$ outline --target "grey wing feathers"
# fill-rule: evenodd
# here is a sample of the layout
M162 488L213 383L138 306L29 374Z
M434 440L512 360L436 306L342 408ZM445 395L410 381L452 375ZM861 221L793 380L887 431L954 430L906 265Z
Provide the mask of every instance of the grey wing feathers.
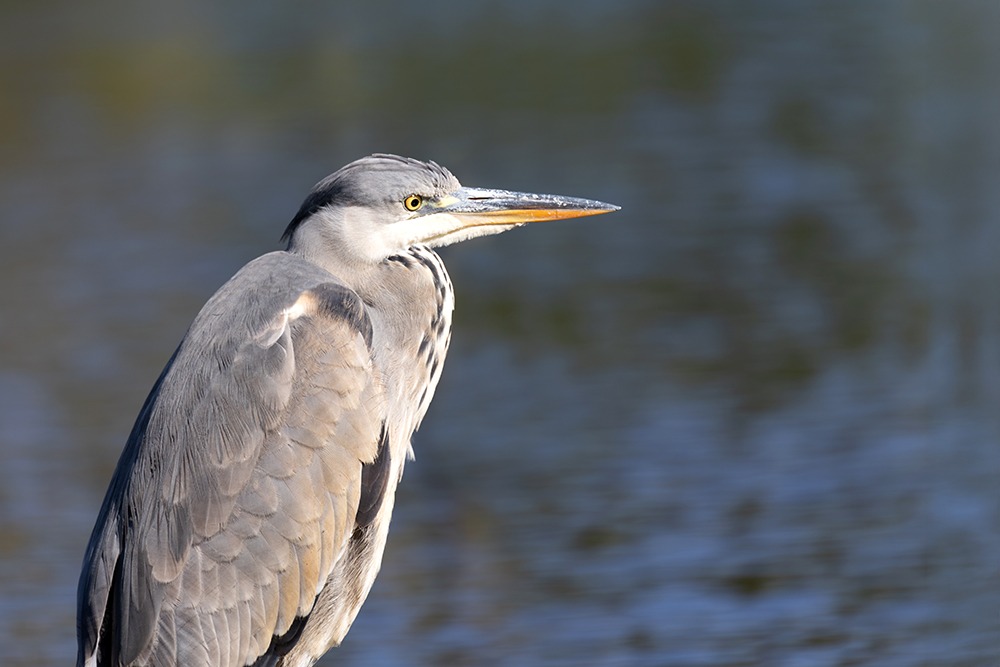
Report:
M140 411L126 447L117 465L110 488L103 502L93 534L88 544L78 589L77 631L80 640L78 664L82 664L85 655L93 655L98 649L97 642L101 637L101 625L106 622L108 599L121 585L114 583L120 575L118 564L121 547L119 516L120 502L125 490L129 469L133 467L138 449L136 445L148 424L153 404L165 376L170 369L176 356L176 351L164 368ZM105 645L101 647L102 652L109 653L107 645L111 639L110 631L103 637Z
M284 253L273 253L248 264L206 304L146 403L121 460L92 539L80 588L80 663L86 662L99 642L104 654L99 663L247 665L272 648L272 640L298 630L340 557L354 528L361 491L362 465L376 460L384 414L382 390L370 357L371 324L358 297L319 269Z

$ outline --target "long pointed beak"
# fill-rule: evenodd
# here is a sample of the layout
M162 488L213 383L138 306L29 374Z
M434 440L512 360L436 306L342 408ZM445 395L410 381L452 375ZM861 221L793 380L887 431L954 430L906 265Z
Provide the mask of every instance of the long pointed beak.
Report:
M447 213L459 219L469 227L491 225L515 225L603 214L618 210L618 206L594 200L553 195L513 192L504 190L463 187L451 195L444 197L427 208L426 213Z

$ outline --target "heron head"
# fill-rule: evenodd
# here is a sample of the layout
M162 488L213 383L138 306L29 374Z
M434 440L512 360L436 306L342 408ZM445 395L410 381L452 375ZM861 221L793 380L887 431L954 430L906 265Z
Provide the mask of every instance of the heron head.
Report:
M351 163L319 182L305 200L283 236L289 243L289 249L310 251L309 245L321 244L356 261L379 262L414 245L443 246L480 236L499 233L527 223L594 215L614 211L620 207L593 200L492 189L465 187L446 169L437 164L386 154L374 154Z

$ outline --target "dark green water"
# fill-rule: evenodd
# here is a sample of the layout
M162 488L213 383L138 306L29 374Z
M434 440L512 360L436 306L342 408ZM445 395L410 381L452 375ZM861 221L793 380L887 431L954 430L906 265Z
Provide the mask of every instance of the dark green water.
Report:
M132 420L153 381L200 305L242 262L271 249L311 184L356 156L384 150L440 161L466 184L560 193L618 202L620 214L521 230L444 250L459 298L452 353L403 482L382 573L346 643L323 662L331 665L1000 666L1000 27L1000 6L986 2L630 2L371 3L360 9L305 3L174 3L157 8L107 3L4 3L0 10L0 535L0 665L64 665L72 660L76 579L87 537Z

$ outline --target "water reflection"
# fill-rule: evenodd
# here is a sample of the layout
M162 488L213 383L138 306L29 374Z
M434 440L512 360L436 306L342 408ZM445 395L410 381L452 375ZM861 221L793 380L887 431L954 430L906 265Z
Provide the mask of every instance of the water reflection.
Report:
M623 204L617 216L520 231L446 250L459 299L453 353L405 478L382 575L348 640L327 664L541 665L990 664L999 659L1000 423L1000 311L989 287L996 284L1000 87L995 80L997 11L990 6L884 3L851 7L775 2L581 5L467 3L458 9L380 3L302 13L239 4L102 12L76 5L6 6L0 23L3 150L0 155L2 366L0 376L0 664L63 664L73 651L73 599L79 559L114 462L145 392L203 300L244 261L271 247L311 182L366 151L387 150L440 160L468 183L589 196Z

